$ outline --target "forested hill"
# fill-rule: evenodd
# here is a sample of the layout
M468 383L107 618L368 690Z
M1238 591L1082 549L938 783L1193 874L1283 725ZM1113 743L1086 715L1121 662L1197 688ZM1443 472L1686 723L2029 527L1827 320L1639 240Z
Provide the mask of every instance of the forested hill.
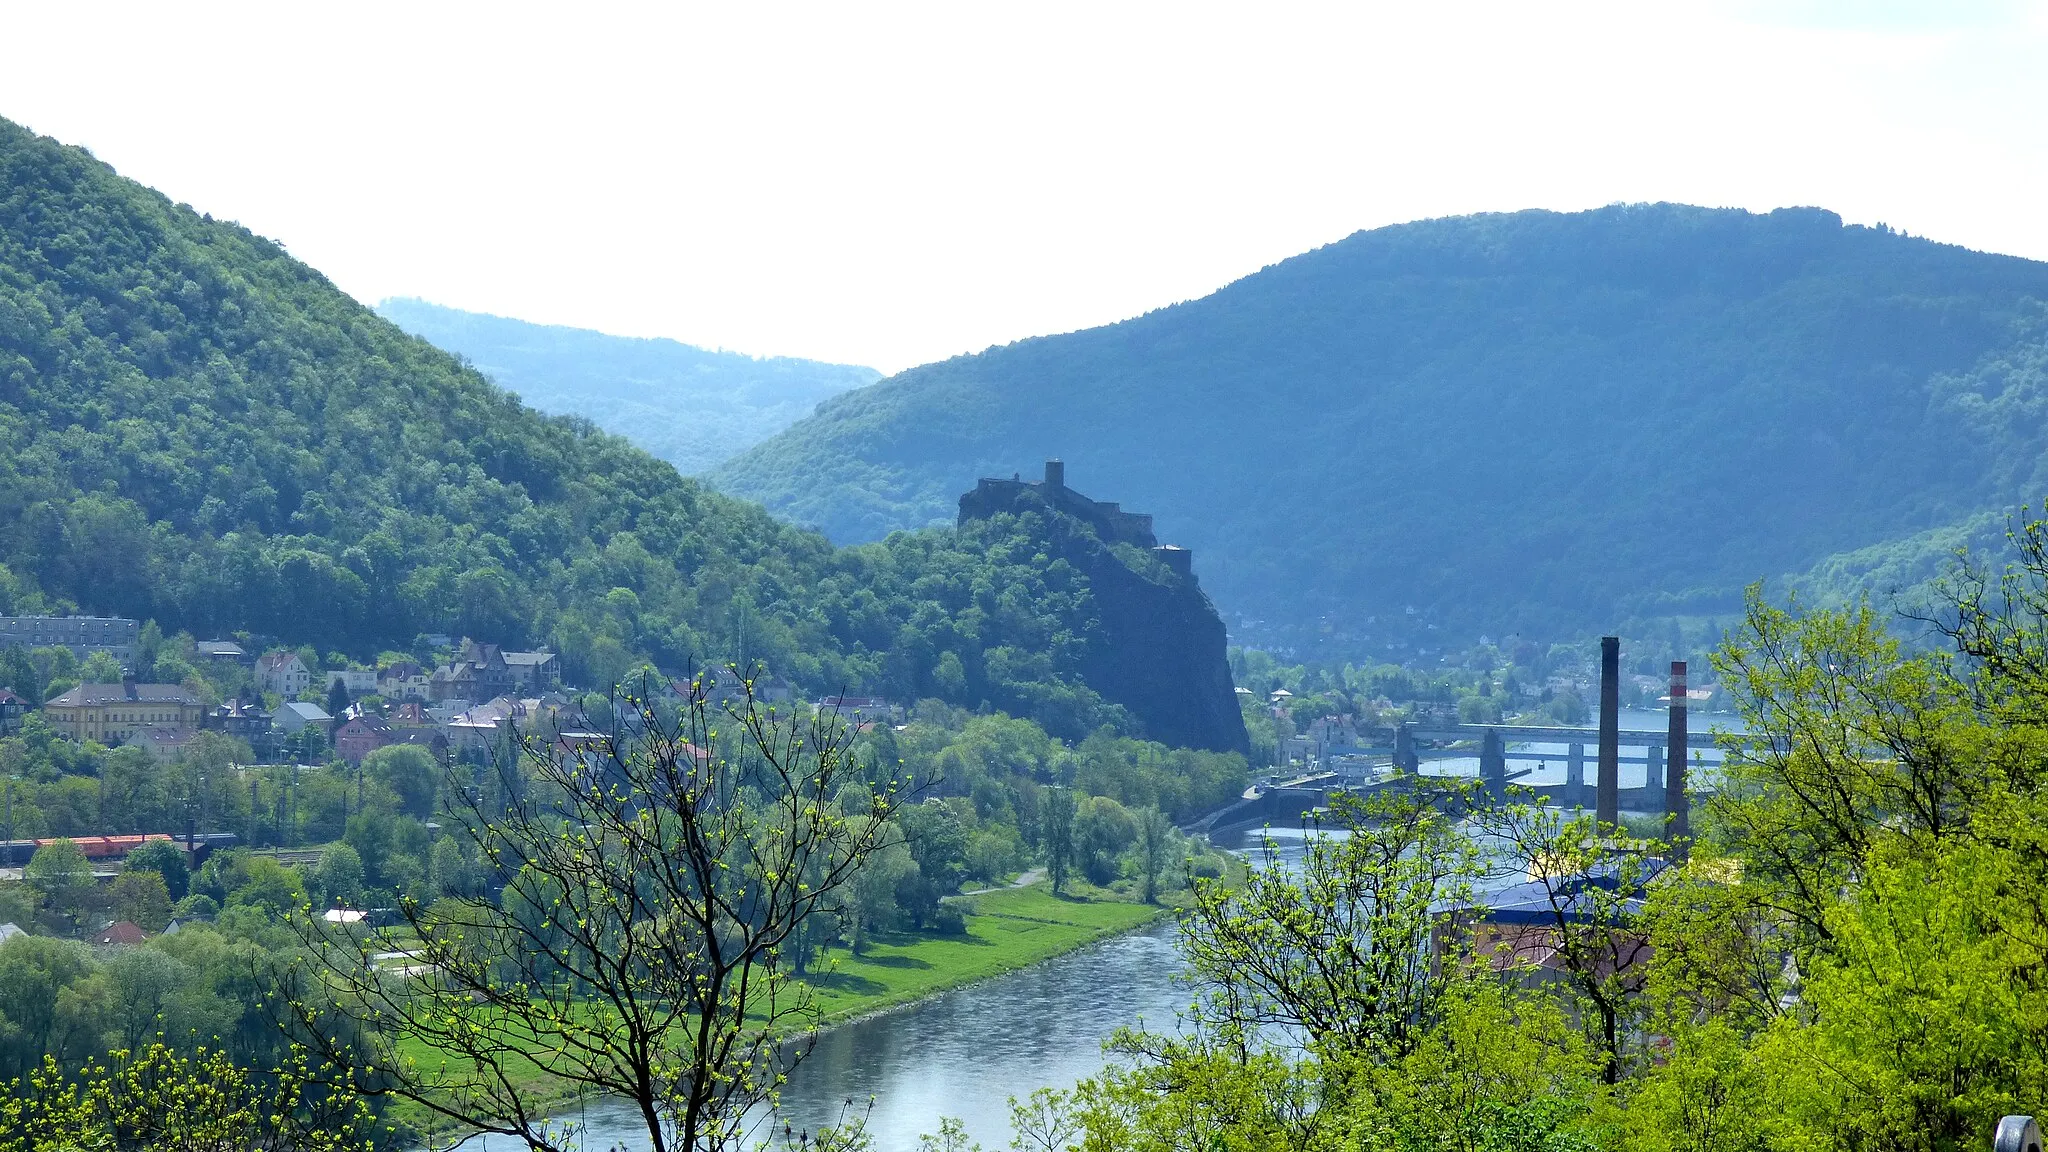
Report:
M699 348L666 339L640 339L462 311L415 299L399 298L382 301L375 310L404 330L465 359L486 376L544 413L585 416L605 430L626 437L687 475L700 472L769 437L810 412L823 399L878 379L873 369L790 358L762 358Z
M1206 297L1103 328L1034 339L922 367L827 402L818 413L710 474L712 482L849 542L947 517L961 476L1007 471L1009 461L1062 455L1086 484L1154 512L1161 532L1204 556L1204 582L1240 639L1290 642L1340 655L1512 630L1556 639L1637 618L1723 609L1746 580L1806 570L1832 555L1935 528L2040 491L2043 399L2039 366L2048 265L1951 247L1799 208L1767 214L1655 205L1439 219L1366 232L1265 269Z
M1075 740L1108 725L1139 736L1144 726L1088 685L1080 663L1103 627L1089 581L1067 563L1043 563L1045 523L1011 516L959 535L951 527L847 551L700 485L588 421L538 414L450 356L381 319L274 244L124 179L88 155L0 120L0 444L0 613L71 608L149 618L205 636L242 628L363 658L444 630L510 645L554 644L576 682L603 683L647 657L677 669L687 661L759 660L811 691L848 690L1005 709Z

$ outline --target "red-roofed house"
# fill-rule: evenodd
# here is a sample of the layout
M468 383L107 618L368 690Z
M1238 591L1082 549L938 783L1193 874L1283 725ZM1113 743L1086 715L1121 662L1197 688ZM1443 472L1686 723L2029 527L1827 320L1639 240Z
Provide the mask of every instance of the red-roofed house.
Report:
M94 937L93 944L105 946L128 946L139 945L147 939L147 935L138 925L128 921L119 921L112 924Z

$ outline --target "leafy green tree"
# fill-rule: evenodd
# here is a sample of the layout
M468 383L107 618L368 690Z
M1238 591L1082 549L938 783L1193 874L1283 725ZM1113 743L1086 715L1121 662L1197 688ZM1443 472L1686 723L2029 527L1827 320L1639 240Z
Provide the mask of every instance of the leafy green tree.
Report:
M1074 855L1086 877L1096 885L1107 885L1118 877L1122 856L1138 836L1137 825L1130 813L1112 798L1096 796L1078 802L1073 820Z
M184 851L170 840L150 840L130 852L123 861L123 873L148 871L156 873L161 879L171 900L181 899L187 893L190 877L190 870Z
M24 868L24 880L38 892L47 907L75 924L83 921L94 900L95 884L90 863L75 841L59 838L38 847Z
M108 904L115 919L132 922L146 932L161 932L171 919L173 903L161 873L146 869L126 870L114 880L107 893Z
M329 845L322 853L316 872L317 885L327 900L346 906L360 906L365 880L365 868L362 858L354 846L344 842Z
M1155 806L1139 810L1136 819L1136 861L1145 903L1157 903L1160 878L1172 861L1177 834L1170 820Z
M102 684L119 683L123 676L123 671L119 663L106 651L95 651L85 661L80 672L80 677L85 683Z
M28 1074L48 1056L62 1054L74 1068L82 1051L77 1043L88 1039L78 1035L78 1000L64 994L94 971L89 950L79 942L23 934L0 945L0 1039L0 1077L11 1079Z
M0 655L0 687L9 688L26 701L39 702L46 698L43 692L42 678L24 650L18 646L9 646Z
M139 1050L117 1052L103 1061L92 1061L73 1078L54 1061L32 1068L0 1094L0 1147L23 1150L59 1147L233 1148L280 1152L351 1152L364 1146L376 1126L364 1100L350 1087L335 1088L318 1079L301 1054L274 1072L257 1073L237 1066L220 1050L183 1055L160 1043Z
M1063 787L1045 789L1043 847L1048 874L1054 894L1063 894L1066 890L1075 856L1076 845L1074 832L1077 802L1071 790Z
M368 778L390 791L397 798L399 810L404 814L422 820L430 818L436 811L436 794L444 770L427 749L414 745L395 745L374 750L364 758L360 769Z

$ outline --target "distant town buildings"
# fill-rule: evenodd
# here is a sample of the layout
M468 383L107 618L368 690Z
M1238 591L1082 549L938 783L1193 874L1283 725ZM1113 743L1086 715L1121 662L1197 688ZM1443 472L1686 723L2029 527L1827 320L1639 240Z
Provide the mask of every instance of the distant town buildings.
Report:
M143 749L156 764L168 764L182 757L199 734L195 728L176 726L153 726L138 730L128 742Z
M302 702L285 702L272 715L273 725L287 733L297 733L309 725L317 725L325 732L334 718L318 705Z
M831 713L852 724L875 722L893 722L901 716L901 708L881 697L833 695L824 697L816 703L820 713Z
M82 660L95 652L106 652L125 667L132 667L140 625L133 619L89 616L0 616L0 648L17 647L28 649L47 647L66 647Z
M0 735L7 735L18 731L27 712L31 706L29 702L9 689L0 687Z
M325 689L331 692L335 684L339 683L352 699L377 692L379 681L378 673L374 670L330 670L325 673Z
M498 645L465 640L459 653L453 661L432 673L427 682L427 699L431 701L485 701L521 693L538 694L559 686L561 673L559 657L549 651L505 651Z
M138 683L131 679L118 684L80 684L44 704L46 718L56 732L77 741L92 740L108 744L125 742L143 728L164 727L198 728L206 710L197 695L180 685Z
M312 682L312 672L295 652L274 651L265 654L256 662L255 677L258 690L289 699L304 693Z
M248 659L246 651L236 642L225 640L198 641L195 645L195 652L203 661L214 664L245 664Z

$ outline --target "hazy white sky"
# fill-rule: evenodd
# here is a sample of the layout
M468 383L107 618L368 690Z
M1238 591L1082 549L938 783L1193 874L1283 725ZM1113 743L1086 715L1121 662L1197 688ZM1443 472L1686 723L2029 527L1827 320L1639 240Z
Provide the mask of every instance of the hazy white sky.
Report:
M1264 265L1367 227L1443 214L1661 199L1756 208L1808 203L1959 244L2048 259L2048 13L2041 4L1967 3L1194 4L1032 3L474 6L406 4L200 6L7 3L0 10L0 115L91 150L127 175L282 242L364 302L410 294L463 308L748 351L902 367L1027 336L1108 322L1206 292Z

